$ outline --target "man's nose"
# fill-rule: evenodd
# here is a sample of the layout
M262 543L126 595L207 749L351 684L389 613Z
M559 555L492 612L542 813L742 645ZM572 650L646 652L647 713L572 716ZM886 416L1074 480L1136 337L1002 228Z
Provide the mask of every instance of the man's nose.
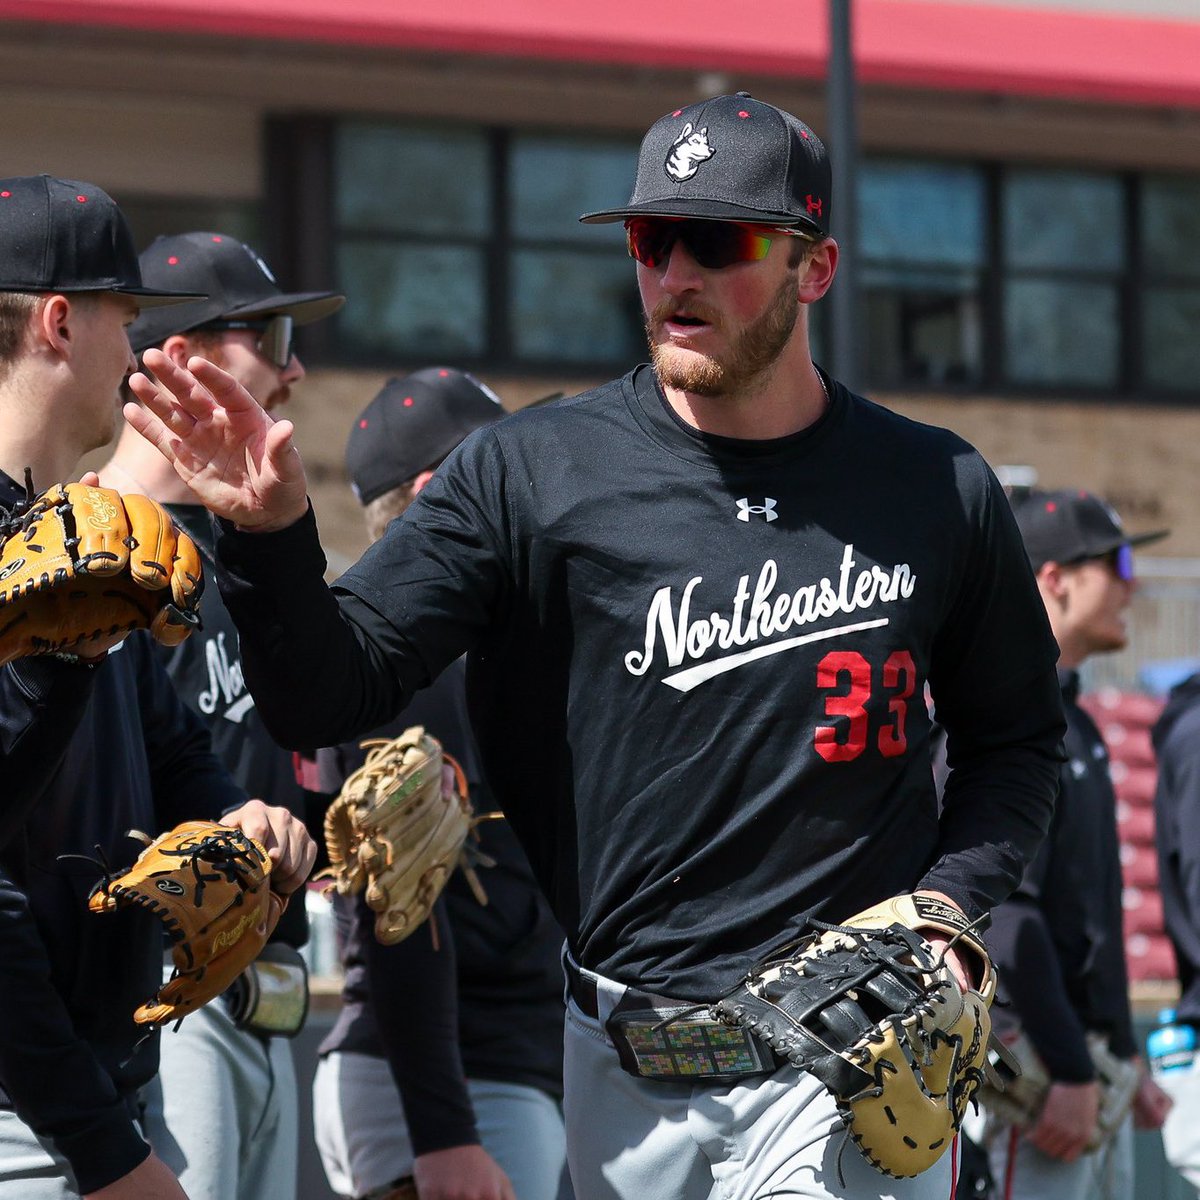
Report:
M670 250L660 278L661 287L673 294L677 294L698 289L702 284L703 271L682 240L676 240Z
M306 370L298 356L293 353L290 358L287 366L281 374L281 383L289 386L299 382L306 376Z

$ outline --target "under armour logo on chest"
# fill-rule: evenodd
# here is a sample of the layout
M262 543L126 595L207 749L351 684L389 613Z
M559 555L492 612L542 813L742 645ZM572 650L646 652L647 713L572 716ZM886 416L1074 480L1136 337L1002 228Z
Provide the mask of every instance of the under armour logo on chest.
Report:
M767 522L775 521L778 517L776 510L777 504L775 499L766 497L762 505L752 505L748 498L741 498L737 500L738 512L737 519L748 523L752 515L762 515Z

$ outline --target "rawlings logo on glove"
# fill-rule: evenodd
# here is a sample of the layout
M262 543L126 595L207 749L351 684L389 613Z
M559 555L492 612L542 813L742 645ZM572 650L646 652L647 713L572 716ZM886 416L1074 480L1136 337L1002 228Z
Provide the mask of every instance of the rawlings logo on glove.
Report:
M74 650L83 641L148 628L158 641L171 646L181 643L198 623L197 610L204 583L198 548L159 504L149 498L76 483L55 486L36 496L26 472L27 498L0 518L0 664L25 656Z
M491 866L491 860L466 845L477 823L489 817L475 817L467 796L467 783L461 768L421 726L413 726L394 739L374 739L361 744L370 750L365 764L347 778L339 794L325 815L325 835L331 867L321 874L332 877L336 891L346 896L366 890L366 904L377 913L375 935L382 944L395 944L411 934L427 918L456 865L461 867L478 901L486 906L487 899L472 866L477 861ZM432 925L435 946L437 925Z
M813 921L815 932L803 938L789 955L764 964L713 1008L717 1018L751 1031L802 1070L812 1073L832 1092L848 1132L866 1159L882 1173L897 1177L913 1177L933 1165L950 1146L976 1090L993 1073L987 1057L991 1035L989 1008L995 993L995 978L987 952L960 912L930 896L894 897L835 926ZM971 951L978 987L963 992L943 962L935 957L921 930L957 940L955 947Z
M141 1024L160 1025L181 1019L225 990L258 956L288 903L268 887L272 863L263 847L239 829L207 821L186 822L151 842L125 874L98 883L89 898L89 910L100 914L130 905L143 907L162 920L172 944L175 972L154 997L135 1010L134 1020Z

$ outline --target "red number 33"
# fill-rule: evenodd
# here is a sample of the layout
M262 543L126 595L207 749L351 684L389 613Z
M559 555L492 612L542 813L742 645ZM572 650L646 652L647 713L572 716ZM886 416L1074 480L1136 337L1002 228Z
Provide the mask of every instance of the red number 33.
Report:
M825 717L843 719L837 723L816 727L814 742L817 753L827 762L848 762L860 756L867 747L870 735L867 707L872 691L872 670L867 658L855 651L831 651L817 664L816 687L830 693L825 696ZM909 651L894 651L883 664L881 685L890 693L887 699L887 717L876 735L879 753L887 758L903 755L907 749L906 726L908 703L915 690L917 674L915 664Z

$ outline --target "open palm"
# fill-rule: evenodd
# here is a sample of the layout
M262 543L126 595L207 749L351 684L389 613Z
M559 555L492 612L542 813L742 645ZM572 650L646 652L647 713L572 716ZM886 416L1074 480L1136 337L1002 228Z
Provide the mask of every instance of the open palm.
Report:
M137 373L130 378L130 387L143 405L127 404L123 412L128 423L167 458L201 504L240 527L265 532L285 527L302 517L307 508L307 484L300 456L294 445L291 421L275 421L233 377L203 358L191 357L185 369L157 350L148 350L143 358L149 374Z

